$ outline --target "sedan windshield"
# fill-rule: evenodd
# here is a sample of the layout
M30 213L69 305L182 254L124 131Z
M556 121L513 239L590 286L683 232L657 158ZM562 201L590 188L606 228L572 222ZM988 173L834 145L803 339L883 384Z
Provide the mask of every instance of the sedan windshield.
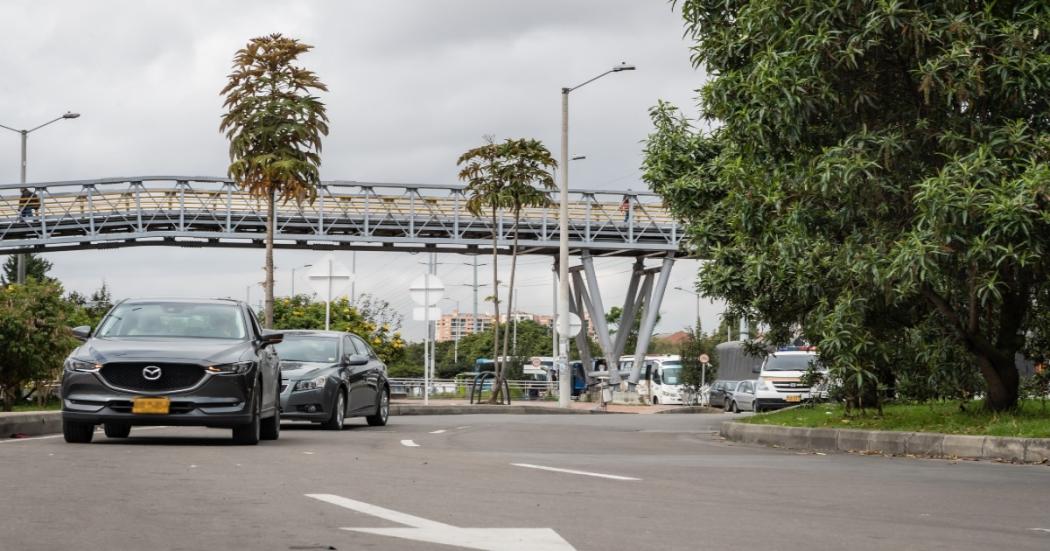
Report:
M95 335L102 338L126 337L162 337L228 339L245 340L247 331L240 308L232 304L201 304L174 302L155 302L147 303L138 302L120 304L107 316Z
M339 338L312 336L298 336L291 334L285 334L283 341L275 346L280 360L285 361L328 363L333 363L337 361Z
M814 354L795 354L793 355L772 355L768 357L766 364L763 369L767 371L807 371L811 365L817 365L817 356Z

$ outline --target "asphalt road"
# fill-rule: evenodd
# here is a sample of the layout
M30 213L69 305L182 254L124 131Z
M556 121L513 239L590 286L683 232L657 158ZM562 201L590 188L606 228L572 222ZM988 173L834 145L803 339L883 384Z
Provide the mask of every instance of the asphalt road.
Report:
M383 429L352 422L341 434L285 424L280 440L253 447L233 446L228 431L191 428L134 429L129 440L110 440L99 433L91 445L66 445L60 437L0 441L0 550L335 549L453 549L433 541L472 542L484 548L607 550L666 549L1050 549L1050 467L834 454L820 455L731 444L715 434L723 415L478 415L400 417ZM466 530L462 529L547 529L551 530Z

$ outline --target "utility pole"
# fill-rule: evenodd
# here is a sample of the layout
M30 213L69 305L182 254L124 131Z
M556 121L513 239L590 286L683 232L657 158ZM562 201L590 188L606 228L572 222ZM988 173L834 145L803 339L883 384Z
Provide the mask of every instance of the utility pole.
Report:
M474 255L471 263L464 263L464 265L473 266L473 284L464 284L464 286L473 287L473 293L472 326L472 334L480 333L480 322L478 318L478 291L481 286L488 286L488 283L478 283L478 267L486 265L488 263L479 263L477 255Z
M351 303L356 305L356 250L352 252L352 265L351 270L352 274L351 287Z

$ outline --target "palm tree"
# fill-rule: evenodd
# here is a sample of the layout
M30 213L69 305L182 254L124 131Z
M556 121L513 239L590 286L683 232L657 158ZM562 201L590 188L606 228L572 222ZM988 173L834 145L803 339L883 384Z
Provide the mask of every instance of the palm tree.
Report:
M501 179L504 183L502 191L503 203L509 208L514 218L513 232L512 258L507 301L507 321L503 342L503 357L507 358L511 327L510 323L513 312L515 285L516 263L518 251L518 228L523 208L547 206L550 202L547 192L555 190L555 183L551 172L558 167L550 152L540 141L533 139L508 140L500 145L499 150ZM497 375L496 386L502 385L502 372Z
M492 404L499 400L501 390L500 383L502 372L502 366L499 360L499 335L498 258L497 249L499 237L497 222L498 211L503 205L503 189L505 184L501 177L500 156L500 146L494 143L493 137L485 136L485 144L462 154L457 161L457 166L462 166L458 177L465 182L468 198L466 205L467 210L476 217L483 216L487 208L492 220L493 292L494 317L493 330L493 360L497 381L491 399Z
M265 327L272 327L274 306L273 249L276 201L295 200L297 204L315 199L320 180L319 175L321 137L328 134L328 121L324 105L310 90L328 91L326 87L313 72L294 64L299 56L313 47L277 33L253 39L235 54L233 68L221 93L225 98L220 128L229 140L229 176L252 196L267 201L265 280Z

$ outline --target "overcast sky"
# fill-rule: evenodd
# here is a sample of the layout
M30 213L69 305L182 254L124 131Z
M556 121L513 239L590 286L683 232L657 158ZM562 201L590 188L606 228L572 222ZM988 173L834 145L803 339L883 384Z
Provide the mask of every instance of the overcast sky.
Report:
M662 98L695 113L694 96L704 77L692 68L679 14L661 0L404 1L74 2L31 0L0 3L4 57L0 61L0 125L29 128L71 110L83 114L79 119L57 123L29 136L29 182L139 175L223 176L228 162L225 138L218 132L222 88L234 52L252 37L279 31L316 46L301 62L318 73L331 92L324 94L332 129L324 144L322 178L398 182L457 183L455 158L487 134L502 138L535 137L556 152L559 145L560 87L576 85L622 61L637 65L638 71L614 74L572 94L570 153L587 157L572 164L572 188L640 189L641 142L651 130L646 110ZM120 250L67 252L47 255L66 288L88 293L105 281L117 297L151 295L244 297L248 287L262 280L262 250L137 248ZM407 319L412 304L403 291L421 270L422 257L401 253L358 253L357 289L390 301ZM553 309L549 257L527 257L522 263L520 309L547 314ZM463 310L471 309L470 272L464 256L441 255L438 273ZM693 322L695 303L692 296L669 288L658 331L673 332ZM600 262L600 282L607 307L623 300L629 259ZM19 135L0 131L0 182L18 181ZM308 251L277 251L277 294L289 293L291 269L321 257ZM697 264L683 260L676 265L670 286L692 287ZM703 302L705 327L714 323L721 306ZM422 336L422 324L405 320L406 335ZM253 304L262 296L256 284L250 291ZM337 254L349 266L350 252ZM297 287L306 288L299 270ZM480 280L491 279L485 266Z

